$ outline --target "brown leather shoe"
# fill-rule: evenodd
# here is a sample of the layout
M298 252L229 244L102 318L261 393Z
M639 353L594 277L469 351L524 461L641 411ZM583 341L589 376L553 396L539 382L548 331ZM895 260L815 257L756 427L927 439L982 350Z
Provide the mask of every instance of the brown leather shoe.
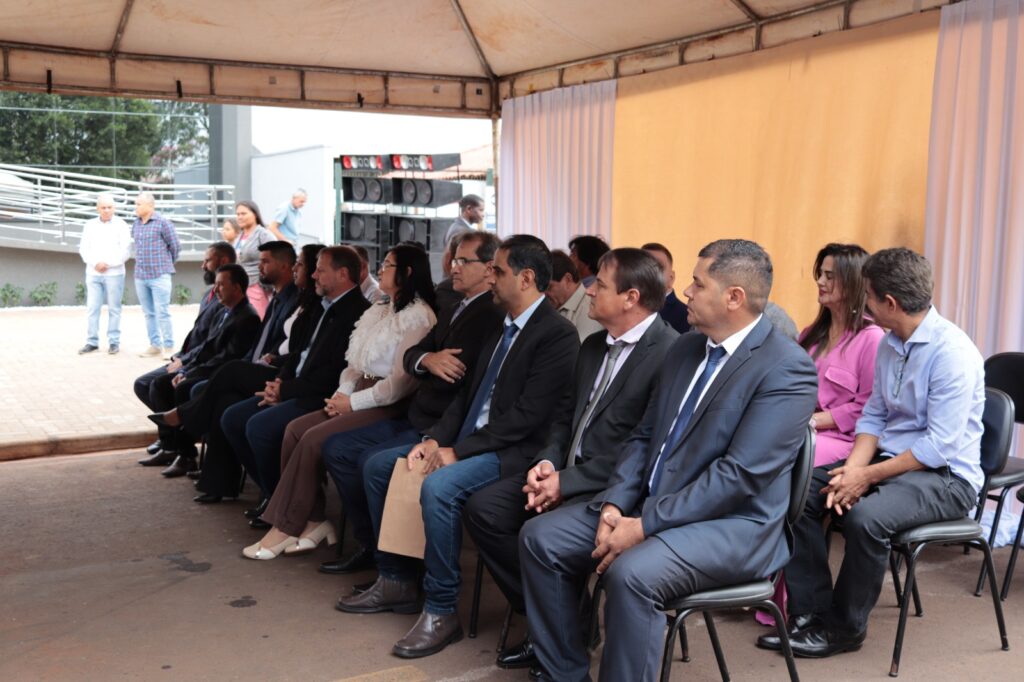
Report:
M336 604L336 609L347 613L375 613L389 611L402 614L411 614L419 612L417 586L415 582L400 581L379 577L375 583L366 591L359 594L340 597Z
M436 615L423 611L413 628L400 640L393 646L392 653L400 658L417 658L432 655L441 651L448 645L462 639L463 633L457 614Z

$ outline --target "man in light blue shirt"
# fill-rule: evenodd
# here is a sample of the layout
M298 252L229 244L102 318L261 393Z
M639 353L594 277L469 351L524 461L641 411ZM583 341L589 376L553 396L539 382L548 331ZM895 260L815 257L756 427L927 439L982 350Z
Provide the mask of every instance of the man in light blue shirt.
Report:
M965 517L974 506L984 477L980 464L984 386L983 359L970 338L931 307L932 271L928 260L906 248L885 249L871 256L864 266L868 306L877 324L890 330L878 350L872 394L857 424L855 445L847 460L815 470L805 514L796 526L794 557L784 571L789 595L791 644L797 656L824 657L860 648L865 637L868 617L880 594L887 565L891 538L899 532L928 523ZM842 567L833 588L821 523L828 513L842 517L846 546ZM758 645L776 649L779 638L761 637Z
M308 200L307 192L301 188L297 188L293 194L290 200L282 204L276 209L273 219L267 228L279 239L298 245L301 223L301 210Z

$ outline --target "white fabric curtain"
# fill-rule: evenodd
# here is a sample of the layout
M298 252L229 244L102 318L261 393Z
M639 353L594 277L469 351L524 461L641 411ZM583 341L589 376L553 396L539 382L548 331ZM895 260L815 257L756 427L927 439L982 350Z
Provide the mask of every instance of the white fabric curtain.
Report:
M501 236L525 232L539 236L552 248L567 248L568 240L577 235L598 235L610 242L611 227L612 164L616 81L607 81L593 84L574 86L507 100L503 103L499 174L498 231Z
M1024 350L1024 133L1024 0L970 0L942 8L933 94L926 215L926 252L936 271L935 301L941 313L969 333L985 357L997 352Z

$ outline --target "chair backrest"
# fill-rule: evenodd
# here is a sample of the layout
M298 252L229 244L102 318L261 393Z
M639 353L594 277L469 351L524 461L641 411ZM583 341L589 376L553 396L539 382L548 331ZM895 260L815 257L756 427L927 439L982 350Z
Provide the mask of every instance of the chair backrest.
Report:
M803 513L809 492L814 466L815 432L809 425L805 433L805 437L798 451L792 472L790 501L787 513L787 528L794 526Z
M983 414L983 433L981 441L981 466L987 478L1001 473L1006 464L1009 455L1014 423L1014 402L1007 393L996 388L987 387L985 391L985 402Z
M1015 422L1024 424L1024 352L1007 352L993 355L984 362L986 386L1000 390L1007 394L1014 403L1016 412L1014 418Z

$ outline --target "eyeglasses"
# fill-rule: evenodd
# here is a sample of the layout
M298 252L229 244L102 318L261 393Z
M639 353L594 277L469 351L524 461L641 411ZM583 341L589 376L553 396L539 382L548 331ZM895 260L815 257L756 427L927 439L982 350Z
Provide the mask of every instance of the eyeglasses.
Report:
M462 267L470 263L485 263L489 262L484 260L478 259L470 259L459 257L451 259L451 266Z
M387 270L387 269L397 267L396 263L390 263L385 261L381 263L378 269L378 274L381 274Z

